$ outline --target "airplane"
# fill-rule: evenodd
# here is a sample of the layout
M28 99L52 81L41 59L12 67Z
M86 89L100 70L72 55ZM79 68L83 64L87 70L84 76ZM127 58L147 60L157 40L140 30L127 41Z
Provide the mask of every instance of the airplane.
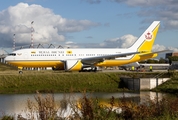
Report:
M127 48L72 48L64 48L60 49L56 48L33 48L21 49L14 51L8 55L5 59L7 63L18 67L19 71L19 73L22 73L22 69L25 67L39 67L37 68L46 67L52 67L54 71L55 70L76 71L82 71L84 68L91 67L93 71L97 71L97 67L102 67L102 66L106 67L113 66L120 66L131 63L141 61L147 59L153 58L157 56L159 52L164 52L166 51L162 51L152 52L152 47L156 38L160 24L160 21L153 21L153 22L145 31L135 42L131 47Z

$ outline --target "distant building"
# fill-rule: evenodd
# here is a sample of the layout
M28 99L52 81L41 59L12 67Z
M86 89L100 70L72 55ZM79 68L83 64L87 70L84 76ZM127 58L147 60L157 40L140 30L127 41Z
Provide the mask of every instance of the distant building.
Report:
M173 54L172 52L172 56L178 56L178 52L174 52Z
M3 63L6 61L4 60L8 53L5 51L1 49L0 52L0 62L4 62Z
M168 59L169 59L169 60L169 64L171 65L174 64L172 65L177 64L178 64L178 58L177 60L178 55L178 52L173 52L171 53L166 53L166 54L165 58ZM175 56L177 57L175 58L171 59L173 58L170 59L168 58L172 57L176 57Z
M166 57L164 58L169 58L171 56L178 56L178 52L174 52L170 53L166 53Z

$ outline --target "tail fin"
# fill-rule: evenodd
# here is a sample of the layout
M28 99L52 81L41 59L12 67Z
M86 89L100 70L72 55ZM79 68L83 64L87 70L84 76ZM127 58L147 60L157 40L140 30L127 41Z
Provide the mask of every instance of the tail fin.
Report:
M160 21L154 21L147 29L140 37L129 49L133 49L139 51L137 52L147 51L145 52L150 52L152 49L152 47L156 38L157 33L160 25Z

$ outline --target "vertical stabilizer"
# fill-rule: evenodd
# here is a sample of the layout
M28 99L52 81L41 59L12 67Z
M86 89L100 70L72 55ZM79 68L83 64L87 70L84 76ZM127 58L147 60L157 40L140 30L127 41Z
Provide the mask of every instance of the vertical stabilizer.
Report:
M152 49L152 47L156 38L157 33L160 25L160 21L154 21L147 29L138 39L129 49L133 49L140 52L143 51L150 52Z

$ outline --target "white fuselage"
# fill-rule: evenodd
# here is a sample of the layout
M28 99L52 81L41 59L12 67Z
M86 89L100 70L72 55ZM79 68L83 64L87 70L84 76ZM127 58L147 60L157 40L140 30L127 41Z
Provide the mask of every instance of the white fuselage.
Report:
M9 62L9 63L19 67L53 67L62 66L60 67L64 66L62 65L64 61L73 60L80 60L85 58L89 58L102 56L118 54L123 53L133 52L133 50L125 49L84 49L57 49L53 48L51 49L45 48L47 49L24 49L18 50L12 53L8 56L6 57L6 61ZM127 64L129 61L133 56L134 55L129 55L131 56L124 57L120 57L115 59L112 59L112 62L115 60L119 61L122 63L120 60L129 60L125 63ZM97 65L100 66L117 66L120 64L116 63L109 63L110 64L104 63L107 61L104 61Z

